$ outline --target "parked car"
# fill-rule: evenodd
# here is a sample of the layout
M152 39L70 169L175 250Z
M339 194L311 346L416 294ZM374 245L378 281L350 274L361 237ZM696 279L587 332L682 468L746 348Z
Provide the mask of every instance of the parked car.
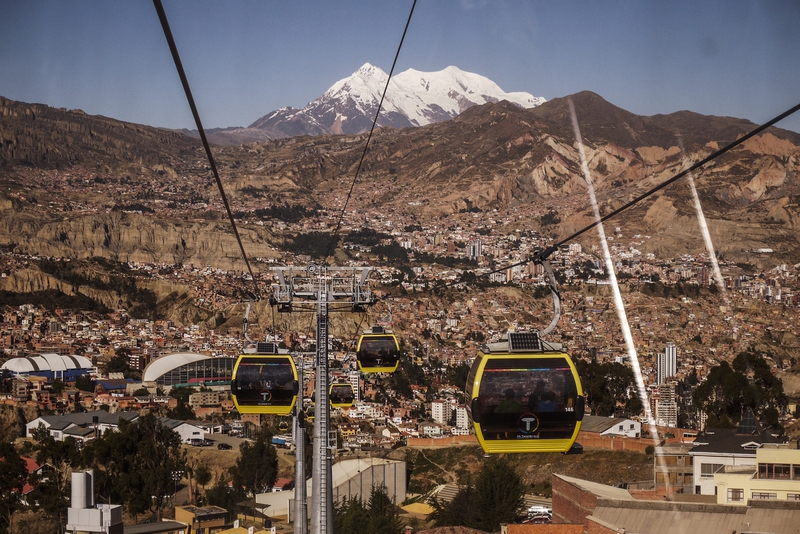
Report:
M216 447L220 450L228 450L232 449L232 446L230 444L224 443L219 443Z

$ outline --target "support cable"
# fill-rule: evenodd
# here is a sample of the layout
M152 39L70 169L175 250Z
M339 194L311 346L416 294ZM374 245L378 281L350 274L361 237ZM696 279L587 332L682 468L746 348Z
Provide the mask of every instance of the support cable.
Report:
M691 166L646 192L642 194L615 210L544 250L536 254L529 260L512 265L511 267L534 261L546 259L560 246L578 237L584 233L608 220L650 196L661 189L703 166L778 122L800 110L800 104L797 105L758 127Z
M374 132L384 99L398 59L407 31L409 27L416 3L416 0L414 0L394 59L385 86L368 136L360 159L356 170L355 175L330 241L326 253L324 263L331 254L337 236L340 229L347 206L352 195L363 163L368 150L370 141Z
M183 67L161 0L153 0L155 8L157 12L178 73L192 113L213 174L215 179L242 255L255 289L255 294L259 295L258 285L246 253L229 203L222 184L199 114L192 95L188 80Z
M630 201L624 205L565 238L550 246L521 261L479 274L481 277L505 271L509 269L530 263L541 263L546 260L561 246L573 240L593 228L616 216L660 190L692 172L702 167L713 160L780 121L800 110L800 104L798 104L769 121L757 127L738 139L732 142L658 185ZM467 283L461 280L435 286L430 289L417 292L412 292L407 295L416 295L434 292ZM377 300L392 298L388 295Z

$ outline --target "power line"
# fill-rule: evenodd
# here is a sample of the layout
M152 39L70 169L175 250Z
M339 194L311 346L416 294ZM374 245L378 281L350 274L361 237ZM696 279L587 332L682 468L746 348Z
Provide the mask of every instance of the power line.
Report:
M326 261L330 255L337 236L340 229L347 206L351 197L370 143L382 106L394 70L415 8L416 0L414 0L397 50L388 77L368 136L360 159L356 170L355 175L338 220L327 249L325 257Z
M161 0L153 0L155 8L157 12L177 70L192 113L213 174L215 179L242 255L254 286L256 295L260 294L256 280L239 234L237 226L220 178L200 117L193 98L186 74L183 67Z

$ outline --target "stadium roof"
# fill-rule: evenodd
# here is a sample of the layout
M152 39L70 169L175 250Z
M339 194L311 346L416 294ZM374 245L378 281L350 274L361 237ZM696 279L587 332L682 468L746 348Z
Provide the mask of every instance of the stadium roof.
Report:
M194 353L175 353L160 357L150 362L144 369L142 379L143 382L153 382L165 374L183 365L212 358L211 356Z
M75 355L64 356L54 353L47 353L23 357L10 359L2 365L2 369L11 371L13 373L32 373L44 371L63 371L79 369L93 369L92 362L83 356Z

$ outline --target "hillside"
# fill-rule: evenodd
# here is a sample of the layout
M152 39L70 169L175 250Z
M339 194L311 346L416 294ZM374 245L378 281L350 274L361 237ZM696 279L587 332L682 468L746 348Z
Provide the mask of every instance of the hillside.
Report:
M128 261L189 262L224 267L243 268L218 193L196 141L181 134L4 99L0 103L0 183L0 244L15 243L21 252L69 257L96 255ZM506 102L471 107L452 120L413 129L380 129L373 138L344 220L346 228L361 225L367 216L434 225L443 217L473 225L472 213L518 212L517 229L544 230L540 218L551 210L560 216L557 226L546 231L564 237L592 220L564 97L527 110ZM303 137L216 148L214 152L231 204L242 220L260 224L243 227L251 256L269 257L284 238L288 227L258 212L284 206L315 210L299 221L328 227L352 185L366 135ZM763 247L775 249L778 261L800 262L798 242L800 135L775 128L721 157L694 177L717 249L729 257L745 257L744 252ZM608 103L598 95L586 92L569 97L574 103L603 214L682 170L688 160L697 160L755 126L744 120L683 112L649 117L637 116ZM663 255L675 249L693 252L702 249L689 188L680 181L614 220L627 233L652 235L645 251ZM487 216L476 221L489 226Z

